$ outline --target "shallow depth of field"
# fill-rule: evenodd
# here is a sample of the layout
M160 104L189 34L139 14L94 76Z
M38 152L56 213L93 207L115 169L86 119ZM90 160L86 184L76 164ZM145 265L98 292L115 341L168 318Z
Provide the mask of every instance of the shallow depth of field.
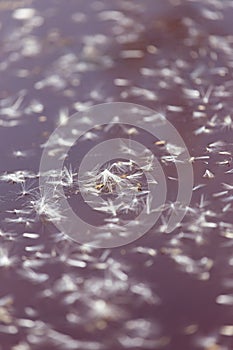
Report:
M231 350L233 346L233 172L232 161L233 139L233 0L96 0L0 0L0 250L0 350ZM72 114L85 111L88 107L105 102L129 102L149 107L168 119L179 132L189 150L194 172L193 196L185 217L172 233L166 233L164 227L169 215L179 209L174 204L178 185L175 165L179 152L168 140L158 142L131 128L126 132L140 141L146 140L148 146L161 164L167 177L168 199L161 209L160 219L148 233L134 242L121 247L109 249L96 249L75 243L54 225L54 220L60 220L65 213L59 211L59 196L54 197L52 192L41 195L39 188L39 168L41 155L53 130L61 123L65 125ZM144 172L125 158L92 170L81 180L85 191L101 198L100 205L90 210L80 194L75 180L82 155L104 139L125 134L125 125L114 128L93 129L82 138L71 155L72 163L66 162L63 171L62 184L65 194L74 207L96 225L101 221L113 233L120 221L130 217L137 226L136 218L144 206L151 210L146 197L148 193ZM69 140L61 138L49 146L53 157L63 157L62 148ZM144 171L150 164L150 158L135 154ZM115 190L122 201L114 206ZM56 181L56 175L50 173L50 181Z

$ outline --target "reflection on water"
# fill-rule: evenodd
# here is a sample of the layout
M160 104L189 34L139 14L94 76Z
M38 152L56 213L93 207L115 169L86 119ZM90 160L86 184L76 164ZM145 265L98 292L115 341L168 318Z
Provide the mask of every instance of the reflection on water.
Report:
M232 228L232 129L233 5L231 0L183 1L179 0L115 1L15 1L0 2L1 55L0 130L0 215L1 219L0 236L0 349L24 350L33 349L174 349L231 350L233 337ZM164 223L168 215L177 208L167 201L160 221L148 234L133 243L121 248L95 250L74 244L64 234L57 231L46 215L51 208L45 200L39 196L38 183L40 156L50 134L59 123L66 123L70 115L98 103L115 101L133 102L149 107L165 115L182 135L191 155L195 178L192 200L185 219L171 234L164 233ZM170 178L170 193L173 197L177 176L168 158L162 163ZM80 142L80 154L102 138L101 132L96 131L92 137Z

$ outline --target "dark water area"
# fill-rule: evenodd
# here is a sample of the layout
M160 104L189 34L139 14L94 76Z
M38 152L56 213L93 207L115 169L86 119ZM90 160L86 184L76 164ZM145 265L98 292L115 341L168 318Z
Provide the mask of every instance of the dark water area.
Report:
M198 0L92 1L72 0L66 1L0 0L0 7L0 226L0 350L92 350L151 349L156 350L231 350L233 346L233 236L232 203L233 186L232 175L233 126L232 121L233 97L233 2L229 0ZM177 194L177 174L175 163L169 160L163 146L158 146L152 136L140 132L134 138L148 147L160 161L167 179L168 198L158 222L144 236L124 246L107 249L96 249L80 245L70 239L53 224L53 216L57 215L55 198L49 192L43 206L39 192L40 160L49 136L60 123L65 124L75 112L85 113L88 107L107 102L126 102L145 106L165 116L181 135L188 149L194 174L194 184L191 201L184 219L171 233L165 233L164 224L171 213L177 210L172 204ZM85 153L100 142L112 137L122 137L122 129L110 130L92 128L92 135L79 142L71 155L73 163L79 164ZM90 220L92 215L86 207L78 191L68 195ZM50 146L55 156L62 155L62 143ZM116 217L107 217L113 224ZM96 181L94 187L103 186Z

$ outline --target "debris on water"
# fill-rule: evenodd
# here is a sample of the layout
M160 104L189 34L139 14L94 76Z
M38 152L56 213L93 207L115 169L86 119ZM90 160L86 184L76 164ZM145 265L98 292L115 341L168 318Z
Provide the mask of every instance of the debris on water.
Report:
M231 17L233 12L232 1L197 0L187 1L120 1L66 2L44 4L29 0L0 2L1 58L0 66L2 87L0 95L0 140L1 146L0 195L0 269L1 273L0 300L0 346L14 350L59 349L69 350L86 349L94 350L113 349L180 349L180 343L187 349L230 350L233 333L231 318L233 302L232 270L233 266L232 181L232 115L233 103L232 62L233 46ZM126 219L131 218L130 226L134 231L142 222L137 218L144 208L147 214L161 212L160 220L147 234L123 249L97 249L76 244L54 226L54 222L61 224L66 216L60 204L65 196L85 213L87 205L92 211L88 218L95 224L101 216L101 238L127 235ZM95 120L86 113L92 105L115 101L131 102L148 106L157 112L153 115L141 116L141 129L131 125L111 125L95 126ZM82 153L111 135L145 143L154 154L139 152L128 142L122 142L119 147L122 157L90 169L79 179L78 172ZM144 124L159 123L165 119L169 120L182 136L190 151L190 159L182 159L184 149L169 138L157 140L142 131ZM174 200L179 186L176 165L192 164L195 178L191 203L186 205ZM167 202L153 211L149 186L159 187L159 180L145 177L158 170L155 160L161 165L167 181ZM69 136L48 137L58 125L66 127L72 114L77 111L83 113L79 123L91 129L81 137L81 129L73 127ZM58 158L64 162L62 172L53 170L38 173L41 152L47 147L52 161ZM168 217L181 211L187 214L171 234L165 234ZM79 138L73 164L64 153L64 149L72 148L75 138ZM47 192L39 187L39 177L44 178L54 191Z

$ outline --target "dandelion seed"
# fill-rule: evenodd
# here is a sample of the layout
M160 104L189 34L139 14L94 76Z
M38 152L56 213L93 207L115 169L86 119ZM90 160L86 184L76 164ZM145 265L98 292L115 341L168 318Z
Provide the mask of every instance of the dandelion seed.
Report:
M226 143L224 141L218 140L220 141L217 141L208 145L206 148L208 152L214 152L219 151L226 147Z
M18 171L14 173L8 173L8 174L6 173L1 175L0 178L1 181L16 183L24 183L25 181L25 176L24 172L20 171Z
M157 146L161 146L161 147L166 145L166 141L164 140L158 140L160 141L156 141L154 144Z
M209 103L209 100L213 90L213 86L211 86L213 85L209 86L205 93L202 92L201 94L203 99L203 101L205 104Z
M233 295L229 295L231 294L227 295L220 295L216 298L216 302L219 304L226 305L233 305Z
M13 18L19 20L27 20L33 17L33 15L34 17L36 12L35 9L31 8L21 8L23 9L18 9L13 12Z
M39 234L33 233L23 233L23 237L33 239L38 239L39 238Z
M221 335L228 336L233 336L233 326L231 325L226 325L222 327L221 326L220 333Z
M6 218L3 220L7 223L26 224L24 225L29 226L31 225L29 224L34 222L34 220L26 217L20 217L16 218Z
M168 105L167 108L169 111L174 112L182 112L183 111L183 107L181 106Z
M193 89L183 88L183 91L186 97L189 98L197 99L200 98L200 92L197 90Z
M73 108L74 106L75 110L81 112L86 110L91 106L91 102L86 102L84 103L80 102L76 102L75 104L74 102ZM89 124L89 118L87 117L83 117L83 119L82 120ZM92 121L90 121L90 125L92 125Z
M18 330L16 326L12 325L1 325L0 328L0 332L4 334L7 334L14 335L18 333Z
M203 177L204 178L209 178L210 179L215 177L215 176L210 170L206 169L204 174Z
M67 262L68 265L74 267L76 267L85 268L87 264L86 263L86 262L73 259L68 259Z
M83 140L93 140L99 137L93 132L86 132L85 135L84 135L80 138Z
M26 196L32 195L38 188L39 187L32 187L33 185L33 183L29 184L25 181L26 182L20 182L21 190L18 194L17 198L19 199Z
M233 195L231 195L227 197L221 199L223 203L224 202L232 202L233 200Z
M222 212L225 213L229 211L230 211L231 207L231 203L229 203L222 208Z
M184 152L184 148L183 147L179 147L179 146L168 143L165 146L167 151L169 152L167 153L173 154L171 155L177 156Z
M145 98L147 100L157 100L158 97L157 96L153 91L143 88L139 87L133 87L130 89L130 93L134 96L141 96Z
M143 247L139 246L141 247L134 248L133 251L136 252L137 252L151 256L156 256L157 254L156 250L152 248Z
M26 252L39 252L39 251L44 249L44 245L36 245L32 246L26 246L25 249Z
M0 238L3 238L7 240L12 241L15 239L16 239L17 235L17 233L10 232L6 232L1 229L0 230Z
M21 216L30 214L30 210L28 209L12 209L14 210L9 210L6 212L11 213L17 215L21 215Z
M26 158L31 155L32 155L32 151L25 151L17 150L12 152L13 157L18 158Z
M152 290L148 287L149 286L143 283L141 283L137 285L133 285L131 288L131 290L133 293L138 295L149 304L160 304L161 301L160 300L158 296L153 294Z
M206 117L206 113L199 111L193 111L193 118L202 118ZM198 130L200 130L199 128ZM197 134L197 131L196 132Z
M224 196L228 194L228 191L220 191L222 192L213 193L212 196L216 198Z
M38 284L43 283L49 279L49 275L44 273L38 273L29 268L24 268L23 270L19 270L18 273L21 277L33 283Z
M17 261L17 257L15 256L10 256L9 250L5 247L0 247L0 267L7 268L14 265Z
M193 157L193 160L209 160L210 158L210 156L196 156L198 157Z
M200 184L198 185L193 188L193 192L206 186L206 184Z
M202 16L207 19L214 20L220 20L224 17L223 16L222 12L218 11L212 11L206 8L203 8L201 11Z
M37 197L34 199L30 201L29 208L30 208L40 217L45 217L50 221L61 221L64 217L60 211L60 208L56 198L55 199L52 193L52 195L46 194L47 195Z
M21 122L23 121L18 120L14 120L8 121L0 120L0 126L5 127L12 127L17 126L23 123Z
M205 126L201 126L201 127L194 131L195 136L196 135L205 134L209 134L213 131L210 129L209 129Z
M69 119L69 115L68 110L67 108L62 108L59 112L58 125L67 125Z
M77 174L77 173L73 171L71 166L70 165L69 169L66 167L63 168L62 175L62 180L61 182L62 186L68 186L70 187L74 185L74 176L78 175Z
M125 50L120 52L120 55L123 59L127 59L132 58L130 59L140 58L144 57L144 52L140 50Z
M0 103L1 112L2 114L8 116L6 117L12 118L19 117L21 113L20 110L19 110L22 104L24 98L26 94L26 90L21 90L18 94L18 98L17 96L16 100L11 98L12 99L3 100L1 104ZM16 126L18 122L17 121L13 121L12 123L16 123Z
M114 79L114 84L117 86L128 86L130 84L129 80L125 79L116 78L118 79Z

